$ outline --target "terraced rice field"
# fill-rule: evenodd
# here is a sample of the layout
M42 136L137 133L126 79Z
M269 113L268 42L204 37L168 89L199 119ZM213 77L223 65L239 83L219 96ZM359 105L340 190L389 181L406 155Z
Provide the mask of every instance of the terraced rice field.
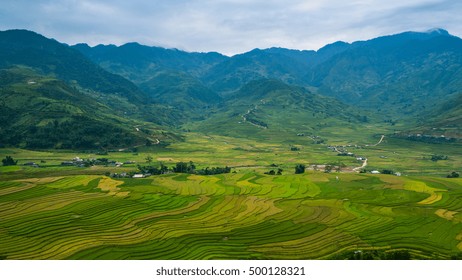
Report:
M387 250L406 249L416 258L445 259L462 251L462 179L451 179L424 177L409 178L384 175L336 174L313 173L300 175L268 176L255 173L209 176L173 174L141 179L114 179L102 176L69 176L5 181L0 183L0 257L8 259L317 259L333 258L347 251L375 249Z

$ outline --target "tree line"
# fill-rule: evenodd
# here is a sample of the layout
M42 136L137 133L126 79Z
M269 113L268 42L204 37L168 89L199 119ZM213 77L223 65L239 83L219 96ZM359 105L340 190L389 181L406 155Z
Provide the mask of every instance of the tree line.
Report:
M143 166L139 165L137 166L140 173L145 174L158 175L172 173L182 173L202 175L211 175L222 174L231 172L231 168L227 166L223 167L208 167L200 169L197 169L195 164L191 161L189 162L177 162L174 166L170 168L161 163L158 167L149 165L147 166Z

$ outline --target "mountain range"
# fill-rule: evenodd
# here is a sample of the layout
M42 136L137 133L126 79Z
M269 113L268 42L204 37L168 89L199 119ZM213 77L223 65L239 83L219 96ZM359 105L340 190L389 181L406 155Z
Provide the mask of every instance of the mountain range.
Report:
M402 133L445 133L456 138L461 138L462 40L441 29L435 29L427 32L407 32L353 43L335 42L316 51L294 50L280 48L258 49L230 57L215 52L205 53L194 53L130 43L121 46L109 45L89 46L85 44L70 46L28 30L10 30L0 32L0 77L1 113L0 144L36 148L101 148L134 146L154 141L168 142L181 139L181 128L241 136L252 132L265 133L272 130L296 132L303 123L312 123L305 129L314 134L319 126L328 122L340 125L353 125L366 122L401 122L407 125Z

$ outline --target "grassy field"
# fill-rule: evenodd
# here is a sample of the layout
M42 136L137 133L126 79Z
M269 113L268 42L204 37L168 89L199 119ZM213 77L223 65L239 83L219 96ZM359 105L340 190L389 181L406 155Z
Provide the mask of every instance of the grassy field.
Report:
M300 137L295 134L288 134L284 141L266 141L253 138L238 138L216 135L205 135L197 133L186 133L185 141L175 142L168 146L157 145L138 147L136 154L130 151L110 152L106 155L100 155L90 152L57 150L45 151L34 151L12 148L0 149L0 158L5 158L8 154L18 161L18 166L10 167L0 166L0 179L20 179L26 177L42 177L60 175L68 175L91 174L102 175L106 172L118 172L135 170L137 164L146 164L146 156L152 156L154 166L160 162L171 167L178 161L192 161L200 168L216 166L231 166L238 172L245 172L254 171L262 173L271 169L270 165L276 165L287 173L293 173L294 166L299 163L307 165L319 164L317 165L329 164L347 167L351 168L363 165L360 161L356 160L356 155L368 158L367 170L380 170L387 169L407 175L445 176L454 171L459 171L462 164L462 148L460 143L446 144L432 144L385 137L382 143L376 146L371 146L379 141L381 134L369 135L362 140L340 136L322 144L314 144L313 139L307 136ZM76 157L87 159L108 158L112 160L121 162L134 161L135 163L120 168L99 166L88 168L66 167L60 166L61 162L71 160ZM347 146L348 151L354 153L355 157L341 157L327 147L330 145L340 145ZM441 155L447 155L448 159L435 162L430 159L434 154ZM22 166L26 162L35 162L43 168ZM297 147L299 151L291 151L291 147Z
M327 147L332 143L314 144L312 138L289 135L284 142L268 142L223 136L188 133L184 141L165 146L140 147L136 153L124 151L110 152L106 155L72 151L33 151L17 149L0 149L0 158L10 155L19 162L17 166L0 166L0 258L13 259L335 259L356 251L379 250L389 252L406 249L414 259L447 259L462 252L462 179L444 178L452 171L460 171L462 160L460 144L428 144L385 137L383 142L374 147L381 135L371 135L358 144L359 139L335 139L334 145L354 145L348 151L368 158L368 170L390 169L401 172L404 176L361 174L351 172L351 168L360 166L361 162L352 157L339 156ZM199 168L229 165L235 173L205 176L186 174L169 174L140 179L117 179L103 176L107 173L136 171L136 163L146 165L147 155L152 155L154 166L161 162L172 167L177 161L193 161ZM120 162L137 161L123 166L64 167L59 164L78 156L82 158L107 158ZM319 171L308 171L304 174L294 175L294 165L299 164L341 164L346 168L341 172L326 173ZM282 176L270 176L262 173L280 168L284 170ZM448 155L448 159L435 162L430 160L432 154ZM40 167L23 166L28 162L36 162ZM298 147L299 151L291 151L291 147Z

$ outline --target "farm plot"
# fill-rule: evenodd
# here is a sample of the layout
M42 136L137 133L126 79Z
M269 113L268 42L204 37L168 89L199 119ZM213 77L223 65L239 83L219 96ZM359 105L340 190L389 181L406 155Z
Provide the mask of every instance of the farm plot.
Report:
M346 252L360 250L408 250L414 258L448 259L462 250L462 181L458 179L442 179L426 177L402 178L385 175L343 174L339 175L319 173L296 175L271 176L254 173L238 173L209 176L172 174L140 179L114 179L103 176L68 176L6 181L0 183L0 258L11 259L312 259L335 258Z

